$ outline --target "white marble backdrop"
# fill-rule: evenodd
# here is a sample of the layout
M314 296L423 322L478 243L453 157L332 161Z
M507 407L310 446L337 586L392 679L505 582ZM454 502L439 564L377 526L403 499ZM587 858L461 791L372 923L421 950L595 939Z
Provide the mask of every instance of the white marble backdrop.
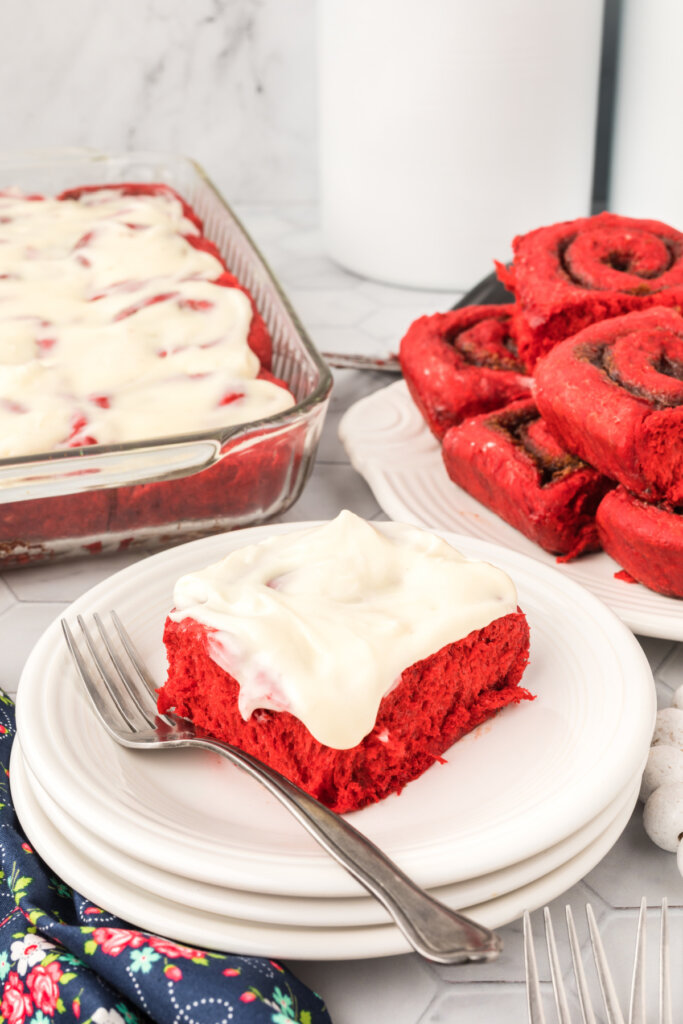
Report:
M0 0L0 145L7 150L63 145L84 145L113 150L153 149L183 153L201 162L231 202L307 202L316 200L315 0Z

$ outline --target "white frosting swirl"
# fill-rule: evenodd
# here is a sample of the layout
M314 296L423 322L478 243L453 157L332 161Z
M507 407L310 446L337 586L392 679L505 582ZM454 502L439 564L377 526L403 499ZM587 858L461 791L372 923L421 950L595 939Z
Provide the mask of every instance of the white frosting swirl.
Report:
M236 549L220 562L180 578L174 589L173 621L189 617L217 631L210 636L210 657L240 683L239 709L245 721L257 707L291 711L323 743L338 750L355 746L373 729L382 697L395 685L404 669L517 608L515 585L503 571L483 562L469 561L438 536L404 524L387 523L379 529L346 510L326 525L271 537L258 544Z
M181 202L172 195L125 195L121 191L102 189L71 199L32 199L11 190L0 194L0 457L22 456L71 445L126 442L220 428L274 414L294 404L290 393L273 383L257 379L259 360L246 343L252 318L251 302L241 290L213 283L225 269L212 254L195 248L185 236L199 236L198 227L184 215Z

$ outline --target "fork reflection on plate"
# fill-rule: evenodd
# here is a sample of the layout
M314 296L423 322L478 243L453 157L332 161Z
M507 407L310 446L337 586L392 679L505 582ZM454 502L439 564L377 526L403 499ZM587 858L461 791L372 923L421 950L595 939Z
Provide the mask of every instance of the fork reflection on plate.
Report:
M427 959L448 964L490 960L498 956L502 946L498 935L445 906L414 883L377 847L345 820L273 769L238 748L197 733L193 723L172 714L158 715L154 693L156 686L117 614L110 612L113 632L96 612L93 617L95 630L87 626L82 616L76 617L83 643L79 644L67 622L62 619L62 627L73 661L105 729L118 744L137 749L167 749L171 747L202 747L219 753L265 786L331 855L383 904L414 950Z

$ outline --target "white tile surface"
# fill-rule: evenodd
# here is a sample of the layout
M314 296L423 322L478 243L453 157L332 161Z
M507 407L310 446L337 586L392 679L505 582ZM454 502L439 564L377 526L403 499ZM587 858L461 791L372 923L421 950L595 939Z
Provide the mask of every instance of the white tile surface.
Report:
M14 605L15 597L13 592L5 579L0 580L0 615Z
M342 508L346 508L367 519L371 519L380 512L380 507L367 485L350 466L320 463L312 476L301 499L285 513L277 521L297 522L303 520L333 518Z
M73 601L96 583L139 559L139 555L122 552L99 560L96 556L65 562L55 572L55 567L49 564L39 564L5 572L3 578L10 591L18 601L28 603L55 600Z
M68 601L57 602L53 601L41 602L37 601L28 603L17 602L0 614L0 649L3 653L0 665L0 687L11 696L15 696L23 666L36 640L53 620L68 607Z
M332 462L348 465L348 457L338 436L338 424L345 411L351 403L396 379L394 375L368 371L354 371L339 369L333 371L334 383L330 404L328 410L325 429L318 449L318 464Z
M356 1024L387 1021L393 1024L410 1024L424 1020L423 1013L427 1011L435 989L435 980L426 965L416 957L394 957L378 960L362 961L358 960L345 963L294 963L288 964L302 980L316 991L323 994L334 1024Z
M658 679L674 691L683 684L683 645L678 645L669 651L662 661L658 668Z
M377 308L371 299L360 294L357 289L349 289L342 292L328 288L309 290L299 289L297 296L297 311L310 330L314 332L316 328L324 328L331 323L345 328L358 326Z
M457 1020L459 1024L518 1024L524 1017L523 961L519 920L500 930L505 944L503 955L493 964L449 968L427 965L414 955L349 963L320 962L290 965L328 1000L334 1024L443 1024ZM456 297L389 288L359 279L335 267L320 250L314 207L304 204L282 206L249 204L237 210L271 264L277 267L283 283L308 328L320 346L381 356L397 348L400 336L415 316L449 306ZM642 830L640 807L612 852L583 881L553 903L553 917L560 921L564 903L570 902L583 929L585 901L592 901L619 964L631 964L634 912L643 894L655 905L665 894L676 911L676 928L683 929L683 883L673 857L654 847ZM137 558L126 554L28 568L0 574L0 649L3 653L0 683L13 694L21 669L32 645L50 621L87 588ZM386 518L364 480L353 470L337 437L338 419L353 401L388 383L385 374L335 370L335 386L316 465L302 496L283 518L290 521L330 517L345 506L370 519ZM683 645L648 638L642 642L657 677L660 700L669 702L672 690L683 681ZM105 24L91 15L82 29L86 34ZM538 935L543 932L539 913L533 918ZM566 938L558 936L562 955L567 955ZM542 976L547 979L547 968L542 960Z
M520 984L501 986L496 996L495 1007L495 1017L493 1017L489 991L486 986L475 984L465 986L454 984L450 989L439 992L423 1016L419 1019L421 1024L489 1024L505 1021L518 1022L526 1021L526 995L524 986Z

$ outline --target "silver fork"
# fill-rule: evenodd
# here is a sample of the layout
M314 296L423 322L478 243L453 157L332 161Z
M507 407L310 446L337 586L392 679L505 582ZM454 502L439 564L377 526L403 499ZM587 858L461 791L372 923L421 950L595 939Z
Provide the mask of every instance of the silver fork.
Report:
M592 908L588 903L586 909L593 955L604 1006L606 1024L625 1024ZM646 1024L645 945L647 904L644 898L640 905L630 997L628 1024ZM524 944L529 1024L547 1024L543 1008L529 912L524 913ZM661 910L659 962L659 1024L672 1024L672 999L671 995L667 899L663 899ZM549 908L544 907L544 920L551 979L558 1024L571 1024L572 1020L561 970ZM597 1024L589 993L571 908L566 906L567 928L574 975L583 1024Z
M73 661L103 725L115 741L127 747L150 750L192 746L217 751L267 788L329 853L384 906L414 949L428 960L448 964L496 959L503 946L497 934L448 908L420 888L377 847L345 820L274 770L238 748L197 733L192 723L172 714L158 715L154 693L155 684L117 614L109 613L117 635L113 636L97 613L93 617L97 632L96 637L80 615L77 619L88 656L84 655L65 619L61 623Z

